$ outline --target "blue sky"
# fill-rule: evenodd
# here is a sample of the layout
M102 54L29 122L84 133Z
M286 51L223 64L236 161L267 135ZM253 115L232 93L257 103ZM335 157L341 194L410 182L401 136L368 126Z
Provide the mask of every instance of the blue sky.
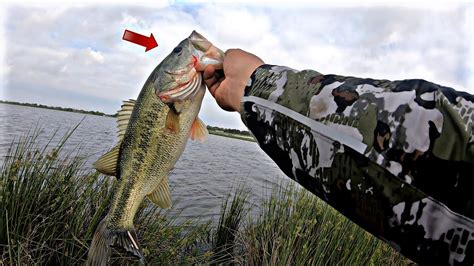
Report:
M120 106L122 100L136 97L153 68L167 55L176 44L196 29L223 50L236 47L255 53L268 63L288 66L297 69L313 69L323 73L396 80L412 78L420 78L468 92L474 93L473 67L473 39L472 30L474 11L473 4L449 4L437 3L424 6L420 5L393 4L386 6L371 4L330 5L326 4L294 4L290 6L283 4L219 4L206 2L194 4L176 2L172 5L161 2L159 6L123 4L99 4L65 5L60 3L45 5L11 4L0 7L1 28L0 33L1 88L0 99L38 103L114 113ZM221 111L211 97L206 95L200 116L209 125L244 129L239 114ZM153 33L159 43L158 47L145 54L142 47L121 40L125 28L147 35Z

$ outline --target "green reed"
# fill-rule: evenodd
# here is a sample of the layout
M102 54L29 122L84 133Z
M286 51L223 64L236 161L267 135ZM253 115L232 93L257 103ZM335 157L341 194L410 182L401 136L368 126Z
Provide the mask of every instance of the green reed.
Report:
M240 223L240 228L231 227L236 242L224 244L233 247L231 255L227 255L228 261L239 264L254 265L407 265L412 262L400 255L389 246L366 232L312 194L293 185L285 186L281 185L276 187L262 205L258 216L247 214L247 223ZM234 198L232 203L226 203L222 212L230 216L234 215L238 216L246 213L245 206L245 197L239 196ZM225 217L224 220L242 220L244 217ZM240 208L240 210L231 210L235 208Z
M254 265L319 265L328 264L357 265L404 265L411 263L388 246L359 228L316 197L302 189L291 186L285 188L278 186L260 206L260 216L251 215L247 202L248 191L241 188L232 192L222 206L220 221L215 225L190 219L180 223L146 200L136 215L134 224L147 264L153 265L170 264L227 264L232 263ZM74 128L55 145L52 140L42 147L38 145L38 130L34 130L12 144L0 171L0 265L36 264L59 265L83 264L96 226L107 213L116 182L115 178L103 176L87 168L79 148L65 153L64 147ZM110 263L135 263L129 258L124 258L115 251Z
M52 141L42 146L37 146L39 130L35 130L17 140L11 147L0 170L0 203L2 207L0 213L0 265L36 264L43 265L68 265L84 263L93 234L97 225L106 214L115 186L115 178L100 175L96 171L86 170L84 158L79 157L80 149L64 153L64 146L74 129L53 146ZM148 262L195 262L199 263L203 261L204 254L198 254L194 248L207 231L207 224L198 225L191 220L179 224L173 219L165 219L158 209L145 201L136 217L135 224L142 247ZM120 255L115 254L112 262Z

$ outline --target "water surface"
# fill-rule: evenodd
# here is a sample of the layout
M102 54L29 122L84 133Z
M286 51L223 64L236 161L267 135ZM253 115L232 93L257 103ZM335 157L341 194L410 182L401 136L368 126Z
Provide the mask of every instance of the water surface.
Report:
M238 185L242 185L250 189L249 202L255 207L254 211L258 210L261 200L270 193L273 186L289 180L259 147L257 143L211 135L206 143L201 143L189 141L185 150L169 177L174 205L170 213L175 215L179 214L180 218L198 217L205 220L209 219L216 220L222 203L232 189ZM45 145L54 134L53 142L58 142L65 133L80 124L68 141L65 149L70 150L81 146L81 154L87 156L86 167L92 168L92 163L116 143L116 127L115 118L83 114L54 110L14 105L0 104L0 157L5 156L8 148L13 141L37 126L41 128L38 142Z

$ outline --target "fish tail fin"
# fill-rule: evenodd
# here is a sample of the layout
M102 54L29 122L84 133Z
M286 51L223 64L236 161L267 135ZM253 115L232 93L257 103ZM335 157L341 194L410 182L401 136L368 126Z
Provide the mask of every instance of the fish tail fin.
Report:
M114 230L111 239L110 246L126 252L129 255L131 255L139 260L141 264L144 264L144 257L141 253L136 234L135 229L131 228L132 229L124 229Z
M105 217L99 224L94 234L90 248L88 253L88 257L86 263L86 265L90 266L95 265L93 266L100 265L106 265L111 255L110 238L111 233L109 229L107 229L105 221Z
M133 229L128 230L124 229L109 229L106 227L105 218L99 224L94 235L88 255L86 265L107 265L111 255L111 247L117 248L125 251L129 254L139 259L142 264L144 263L144 258L139 248L135 230Z

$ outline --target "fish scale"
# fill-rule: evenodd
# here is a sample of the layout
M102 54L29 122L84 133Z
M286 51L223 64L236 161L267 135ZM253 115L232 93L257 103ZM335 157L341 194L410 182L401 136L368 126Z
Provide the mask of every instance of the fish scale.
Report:
M200 55L198 64L201 68L205 66L204 62L212 62L216 69L222 68L223 53L198 33L193 32L191 36L182 41L173 52L169 55L153 70L142 89L136 101L131 100L124 102L118 115L119 141L118 145L109 152L101 157L94 165L97 170L105 174L114 175L118 178L118 187L114 194L109 212L104 220L98 225L89 251L87 265L106 265L111 253L110 246L116 246L137 257L143 262L144 258L140 251L133 223L133 219L139 207L147 196L154 203L163 208L171 208L171 196L168 183L168 174L184 151L188 138L195 140L204 140L208 133L205 125L197 118L205 92L202 76L202 69L195 69L196 63L196 54ZM206 49L198 53L197 49Z
M143 122L139 119L133 120L133 113L129 124L134 125L135 130L126 132L125 141L130 140L128 147L124 148L119 160L125 163L120 166L122 175L130 175L130 178L124 179L123 192L123 196L115 203L116 208L111 210L110 214L111 218L110 227L126 228L132 224L132 220L139 205L145 196L150 193L150 187L142 183L158 183L167 173L167 166L173 158L168 155L173 154L178 154L173 150L183 144L188 138L184 134L188 127L183 127L181 134L169 134L163 126L165 122L166 117L165 113L169 112L169 108L154 97L150 97L153 91L153 87L150 86L147 91L150 95L146 95L137 99L137 105L141 106L136 117L142 118ZM129 182L137 177L142 177L147 175L148 179L138 178L132 185L126 186ZM137 191L134 198L132 196L132 191ZM157 156L162 153L164 156ZM200 104L201 99L197 99ZM140 112L145 112L141 116ZM131 193L126 193L127 189ZM116 216L120 218L112 219ZM163 149L160 153L157 151ZM138 148L134 147L135 144Z

